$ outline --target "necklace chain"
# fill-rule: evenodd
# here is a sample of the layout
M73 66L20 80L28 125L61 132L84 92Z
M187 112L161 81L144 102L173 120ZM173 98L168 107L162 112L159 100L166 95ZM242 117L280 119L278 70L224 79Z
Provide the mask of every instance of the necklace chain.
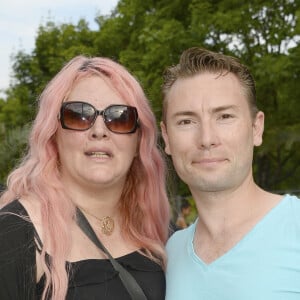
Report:
M87 214L96 219L100 226L101 230L102 233L106 235L111 235L113 231L115 226L113 218L109 216L104 216L106 217L99 218L96 216L92 214L84 209L80 207L80 209L86 213Z

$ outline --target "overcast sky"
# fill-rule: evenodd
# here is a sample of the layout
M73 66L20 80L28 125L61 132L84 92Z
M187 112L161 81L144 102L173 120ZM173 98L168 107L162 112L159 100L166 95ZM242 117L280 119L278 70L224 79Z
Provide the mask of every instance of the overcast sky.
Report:
M97 14L105 15L110 13L113 8L117 5L118 0L25 0L1 0L0 11L0 38L1 42L0 51L1 62L0 75L0 94L3 89L8 88L9 84L11 69L11 61L10 56L19 50L23 50L27 53L33 51L35 39L39 25L44 24L49 20L53 21L58 24L65 22L76 24L81 17L88 21L90 29L94 29L98 28L93 20Z

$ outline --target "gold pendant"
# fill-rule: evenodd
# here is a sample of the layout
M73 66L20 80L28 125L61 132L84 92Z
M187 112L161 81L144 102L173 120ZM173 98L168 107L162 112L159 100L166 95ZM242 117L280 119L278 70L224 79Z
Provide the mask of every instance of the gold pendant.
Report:
M111 235L114 229L114 221L111 217L107 216L105 217L100 220L101 232L106 235Z

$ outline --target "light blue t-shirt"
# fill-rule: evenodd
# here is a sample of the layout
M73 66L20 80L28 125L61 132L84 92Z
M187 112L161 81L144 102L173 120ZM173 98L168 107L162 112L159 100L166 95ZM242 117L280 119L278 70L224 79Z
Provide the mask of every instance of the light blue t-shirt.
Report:
M300 199L294 196L286 195L277 206L272 209L250 232L229 251L216 260L209 264L204 263L194 252L193 240L196 222L186 229L175 232L170 238L167 244L168 263L166 275L167 281L167 289L166 300L293 300L300 299Z

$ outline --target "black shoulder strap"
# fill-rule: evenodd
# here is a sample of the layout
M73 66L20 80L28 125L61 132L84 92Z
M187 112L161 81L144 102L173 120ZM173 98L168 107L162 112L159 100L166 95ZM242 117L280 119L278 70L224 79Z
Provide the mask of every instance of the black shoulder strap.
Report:
M76 211L77 221L78 225L81 229L97 247L103 251L108 257L115 270L118 271L120 279L130 295L133 300L147 300L147 299L143 291L132 275L121 265L114 259L98 238L84 215L78 207Z

